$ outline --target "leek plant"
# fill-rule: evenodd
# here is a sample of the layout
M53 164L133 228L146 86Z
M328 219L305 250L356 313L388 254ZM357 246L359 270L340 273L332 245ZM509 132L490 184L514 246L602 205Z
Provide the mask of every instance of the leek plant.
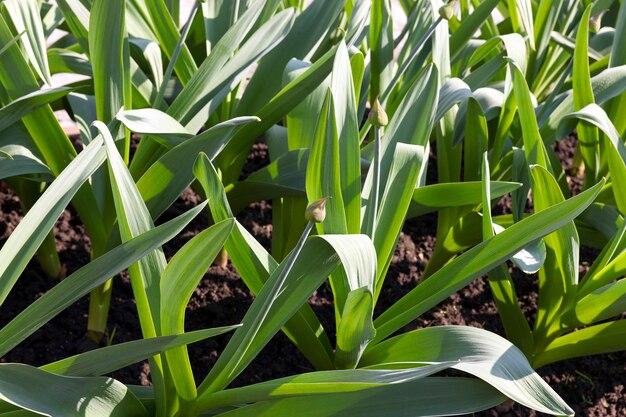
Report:
M276 122L311 91L316 82L328 73L332 46L322 42L343 8L338 2L318 1L310 7L283 7L280 1L226 2L196 3L180 32L177 25L180 11L177 1L122 0L85 2L77 0L51 2L5 0L1 2L0 38L3 48L0 58L1 109L0 174L15 188L26 212L50 183L76 156L76 151L54 116L52 109L65 109L78 122L83 145L89 144L97 133L89 125L96 119L108 124L121 119L126 129L116 130L116 143L139 186L153 217L157 218L194 179L190 176L195 153L202 151L214 158L223 153L219 163L225 175L237 178L250 145L263 131ZM92 244L91 259L96 259L120 240L107 166L103 166L77 194L72 202L85 225ZM287 61L304 38L309 46L306 55L318 51L322 56L319 65L284 88L262 81L277 63ZM112 285L109 280L91 294L88 335L98 341L105 332ZM51 233L38 250L37 256L48 275L59 276L62 271ZM89 77L85 80L59 87L52 86L53 75L67 72ZM143 134L134 156L130 161L130 132ZM258 61L257 75L243 88L247 68ZM46 41L55 29L61 29L63 35L46 48ZM310 31L310 22L318 22L316 31ZM194 153L194 157L180 159L182 154Z
M554 414L573 414L567 406L530 367L521 352L503 338L479 329L448 327L408 333L364 350L377 334L370 319L377 267L374 243L366 235L328 235L306 238L314 225L328 221L324 199L313 203L305 215L309 223L294 251L279 265L231 215L222 184L207 154L200 154L193 171L207 192L216 223L187 242L167 263L160 246L176 234L204 207L205 203L158 227L153 226L150 212L109 130L118 124L94 123L100 132L51 184L0 250L0 280L4 294L10 290L61 212L88 178L105 162L108 166L121 243L66 278L1 329L0 355L6 353L73 302L124 269L129 267L144 339L99 349L36 368L19 364L0 364L0 415L16 415L150 416L249 415L333 415L342 411L382 415L394 410L412 415L459 414L488 408L509 397L529 407ZM227 246L240 273L258 295L240 324L184 333L184 311L192 292L223 245ZM234 389L225 389L281 328L300 343L310 343L321 359L330 354L339 369L308 373ZM339 267L351 288L346 301L336 349L333 353L306 302L311 293ZM185 345L234 330L233 336L210 372L200 385L196 385ZM150 356L153 387L126 386L112 378L99 376ZM594 188L583 195L545 210L532 218L544 222L557 213L571 219L573 203L585 203L598 192ZM430 375L447 368L462 370L479 378L437 378ZM434 395L442 401L424 401ZM407 392L420 392L419 396L407 396Z

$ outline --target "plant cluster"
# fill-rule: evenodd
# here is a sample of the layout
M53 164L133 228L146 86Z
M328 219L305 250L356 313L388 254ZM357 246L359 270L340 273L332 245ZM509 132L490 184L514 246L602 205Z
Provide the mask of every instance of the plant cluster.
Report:
M91 294L86 337L99 341L106 334L113 276L128 269L144 339L103 347L36 368L25 364L0 363L0 416L335 416L389 416L456 415L487 409L510 399L535 410L556 415L573 415L573 411L534 371L541 366L573 357L626 350L626 239L626 47L626 1L451 0L310 0L215 0L195 3L179 29L180 0L1 0L0 11L0 178L18 194L25 216L0 250L0 307L33 256L56 285L0 329L0 358L81 297ZM227 256L255 298L241 323L223 323L224 327L184 332L185 307L211 263ZM374 313L405 220L437 211L436 247L419 285L379 315ZM508 339L478 328L446 326L404 331L407 324L486 273ZM278 332L283 331L317 371L235 388L228 387ZM66 278L56 250L52 226L69 203L76 209L91 241L91 261ZM271 254L234 217L245 207L258 200L273 200ZM214 366L197 385L186 345L229 332L233 335ZM509 270L509 261L526 274L538 274L539 306L534 324L523 315ZM574 164L584 183L574 197L552 144L575 131L578 139ZM327 279L333 294L336 336L334 341L306 301ZM212 225L192 238L168 261L160 248L206 208ZM148 358L153 386L125 385L105 374ZM158 227L154 222L190 186L207 201ZM271 164L239 180L250 146L262 135L268 145ZM78 153L53 113L63 108L79 124L82 149ZM580 242L602 251L587 273L579 277ZM510 193L511 215L492 215L491 205ZM55 87L55 74L81 74L80 81ZM432 153L437 157L437 183L425 185ZM394 36L392 10L406 16L407 24ZM466 377L436 375L447 368L465 372ZM141 135L137 146L131 148L131 135Z

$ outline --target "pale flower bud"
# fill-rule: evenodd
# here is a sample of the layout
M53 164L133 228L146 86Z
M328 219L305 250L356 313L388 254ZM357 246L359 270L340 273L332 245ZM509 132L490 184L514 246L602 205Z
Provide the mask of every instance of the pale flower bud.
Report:
M455 15L455 11L457 0L451 0L446 4L439 8L439 14L442 19L446 20L450 20Z
M378 98L376 98L374 103L368 115L368 119L372 126L387 126L388 122L388 117L386 113L379 102Z
M606 13L606 10L605 10L589 18L589 29L591 33L597 33L601 28L601 23L603 15Z
M325 204L328 201L329 197L326 197L313 202L309 205L305 211L305 217L307 221L311 222L320 223L324 221L326 215Z

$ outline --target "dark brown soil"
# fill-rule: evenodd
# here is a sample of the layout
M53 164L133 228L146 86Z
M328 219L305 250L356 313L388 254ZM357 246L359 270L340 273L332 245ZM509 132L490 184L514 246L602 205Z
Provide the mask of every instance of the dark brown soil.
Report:
M575 359L541 368L538 372L581 416L626 416L626 393L624 389L626 370L626 352ZM203 278L188 305L186 316L186 329L191 330L238 323L254 299L229 262L226 268L212 266ZM18 362L40 365L94 348L84 337L87 320L88 297L85 297L50 322L3 358L0 362ZM436 215L432 214L408 221L403 229L378 306L387 306L415 287L435 246ZM447 324L457 324L481 327L503 335L503 330L485 278L477 280L412 323L407 329ZM232 386L240 386L279 377L313 370L311 366L281 332L269 344ZM115 277L112 306L109 321L109 342L116 343L142 338L127 273ZM61 217L54 230L61 259L70 274L89 261L89 241L78 218L70 207ZM53 286L55 282L45 277L37 263L32 260L7 300L0 308L0 327L8 322L27 306ZM271 206L267 201L254 204L238 215L238 219L269 249L271 234ZM225 335L192 345L189 350L196 379L202 380L230 338ZM18 199L5 183L0 182L0 247L22 217ZM511 269L523 310L532 324L536 308L536 280ZM323 323L328 323L328 333L334 337L332 294L325 284L309 300ZM195 234L208 226L208 217L203 213L175 239L163 247L168 258ZM126 383L149 384L149 366L144 362L113 373L114 377ZM201 199L188 189L158 222L170 219L197 204ZM538 414L522 407L512 406L481 412L480 416L534 416ZM266 155L264 145L258 144L249 160L250 172L262 165ZM596 253L586 249L581 256L584 271ZM570 138L559 153L563 160L568 159L565 153L576 143Z

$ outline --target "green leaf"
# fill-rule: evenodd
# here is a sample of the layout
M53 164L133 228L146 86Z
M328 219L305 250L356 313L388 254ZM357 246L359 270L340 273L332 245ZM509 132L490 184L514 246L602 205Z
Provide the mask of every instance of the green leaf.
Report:
M8 145L0 148L0 174L0 179L17 176L27 175L29 177L34 177L39 180L46 181L51 181L54 177L48 166L46 165L26 147L19 145Z
M187 140L173 148L165 154L146 171L137 182L137 186L153 218L156 218L165 211L192 182L194 178L193 171L193 164L199 152L204 152L213 160L237 132L248 123L259 121L253 117L243 117L230 120L217 125L195 137Z
M285 267L290 262L290 256L273 271L243 319L243 326L237 330L215 365L198 389L199 398L224 388L245 368L274 335L296 312L306 301L311 294L340 264L339 260L346 263L344 267L348 279L359 280L359 276L367 277L368 271L362 270L361 266L371 265L373 249L371 241L366 235L330 235L309 238L289 270Z
M66 87L55 87L47 89L35 91L12 101L0 109L0 131L4 130L11 125L40 106L50 103L59 99L71 92L74 88Z
M161 308L162 334L167 335L184 334L184 325L185 311L193 292L223 246L233 229L234 221L230 219L219 222L195 236L180 249L172 258L165 269L161 278ZM188 401L193 401L197 395L195 382L186 347L180 346L165 352L176 389L181 398Z
M470 181L466 182L433 184L422 187L415 188L413 194L411 206L408 211L407 218L415 217L445 207L456 207L481 204L482 198L482 183L477 181ZM516 182L494 181L490 181L490 193L493 199L498 198L519 188L523 185Z
M108 346L76 355L42 366L41 369L56 374L68 376L99 376L125 367L171 349L190 344L232 331L240 325L235 325L194 331L177 335L142 339Z
M603 109L596 104L592 103L577 111L564 116L557 131L560 134L569 129L568 133L572 131L576 120L580 120L586 124L591 124L602 130L605 135L600 142L600 154L606 156L613 185L613 192L617 206L622 214L626 213L626 196L624 192L626 189L626 147L615 127Z
M275 400L306 395L319 395L351 392L365 390L416 381L448 368L456 363L457 362L435 363L383 364L370 369L338 370L305 373L242 387L220 391L207 396L198 405L199 409L214 409L226 406L269 400Z
M454 60L460 53L465 45L481 26L485 23L487 18L498 5L499 1L497 0L486 0L477 7L472 14L463 19L461 24L450 37L450 41L451 59Z
M27 56L42 81L49 85L52 85L50 71L47 59L45 40L42 21L40 16L39 5L36 0L5 0L2 4L6 9L17 32L19 33L26 32L25 36L20 37L22 42Z
M523 247L563 226L573 219L592 203L600 191L604 182L602 181L590 189L564 202L541 211L509 227L503 232L467 251L453 261L444 266L406 295L375 320L377 332L376 340L382 340L451 294L503 262Z
M146 108L142 109L121 111L117 113L115 117L127 127L132 132L156 136L165 139L165 145L171 148L179 144L192 136L189 131L168 114L156 109Z
M348 293L337 329L337 346L335 354L335 364L338 369L346 369L355 368L358 364L362 354L369 343L373 339L376 332L373 323L373 317L374 301L371 287L363 287L353 290Z
M551 171L553 171L548 158L546 149L538 128L537 121L534 108L531 100L530 91L521 70L516 65L511 63L509 65L513 74L513 87L517 104L519 117L522 130L523 143L527 161L528 164L537 164Z
M369 47L370 45L370 100L371 102L385 91L392 76L393 64L393 51L394 47L391 6L391 0L373 0L370 12Z
M459 378L429 378L401 384L395 384L390 386L365 390L354 393L335 393L315 397L315 406L311 407L311 397L305 396L282 400L262 402L220 414L219 417L268 417L278 415L296 415L304 417L328 417L332 416L355 417L366 415L373 417L385 417L391 415L398 417L431 416L436 415L462 415L490 408L502 402L506 398L489 385L473 379Z
M224 151L218 160L218 165L224 173L224 181L227 185L236 181L247 156L250 147L258 137L275 124L326 79L332 68L333 59L338 48L336 45L303 73L287 85L270 100L261 109L256 112L256 116L260 118L261 122L254 126L249 126L241 130L234 139Z
M437 362L453 360L460 361L451 368L475 375L488 383L510 398L532 409L556 415L575 415L567 405L530 366L522 352L504 338L481 329L461 326L438 326L414 331L394 337L373 347L364 354L361 364L365 366L383 363L422 361L432 361ZM433 275L426 282L433 280Z
M588 43L589 33L589 20L591 12L591 4L585 10L581 18L576 38L576 47L574 53L573 70L572 81L574 105L574 110L579 110L589 104L594 103L594 98L589 70L589 60L587 53L589 47ZM585 184L589 181L593 182L597 178L599 170L599 163L597 150L598 138L598 133L596 129L586 124L580 123L577 128L580 150L585 166Z
M122 271L156 249L181 231L203 208L205 204L201 204L175 219L148 231L104 254L80 269L62 281L24 310L0 331L0 355L4 356L9 351L63 310L117 273ZM26 224L24 219L21 224ZM6 243L3 250L7 247Z
M104 161L105 153L102 147L102 139L98 139L88 146L68 166L47 189L20 222L0 251L0 305L3 303L20 275L60 215L82 185Z
M148 413L138 399L121 383L115 379L106 377L76 378L55 375L27 365L17 364L0 364L0 398L20 407L37 413L54 417L64 417L78 413L82 416L89 417L123 417L131 415L139 417L147 417Z
M98 119L108 124L122 107L129 109L130 101L126 97L130 88L130 74L124 72L129 62L129 55L128 42L125 31L125 0L95 0L90 12L89 27L89 52L92 65L97 114Z
M387 179L380 203L381 205L374 236L374 244L376 248L378 268L374 296L375 302L381 291L385 276L391 262L414 190L417 185L420 172L423 170L424 160L424 148L421 146L398 143L395 150Z
M226 35L193 76L188 83L169 108L168 113L193 133L198 131L230 90L235 85L245 76L245 69L269 52L289 33L293 23L294 16L291 10L284 11L276 15L255 32L251 36L243 45L239 44L258 16L260 5L248 11ZM253 113L237 113L248 116Z
M252 202L263 200L270 200L282 197L302 197L306 196L305 187L306 167L308 163L309 149L299 149L285 153L269 164L253 173L243 181L237 182L230 187L227 192L229 202L235 215Z
M570 221L562 227L544 238L547 250L547 256L543 267L539 273L539 294L537 318L535 322L535 336L538 341L547 336L551 328L558 327L558 317L562 311L570 307L570 303L574 300L578 282L579 248L579 237L574 222ZM537 213L565 201L557 182L549 172L540 166L531 166L531 175L535 212Z
M278 265L274 258L264 249L244 227L237 223L225 245L226 250L239 274L253 294L258 295L271 273L275 271ZM324 329L308 304L304 304L298 311L284 326L283 330L287 335L317 369L329 369L333 368L331 357L332 349ZM205 191L210 205L212 217L216 221L224 220L233 216L223 187L213 166L205 155L201 154L196 161L194 172Z
M626 349L626 320L617 320L584 328L560 337L551 342L543 351L537 354L533 361L533 365L538 368L547 364L563 360L577 357L621 351Z
M272 98L278 96L281 85L281 78L276 76L277 72L281 73L292 58L303 60L311 56L315 49L330 30L336 18L343 9L345 0L329 2L325 0L316 0L307 7L296 19L287 36L266 55L261 61L249 83L236 111L236 115L248 115L255 114L264 119L259 112Z
M339 144L339 159L341 189L348 233L358 233L360 229L361 180L360 151L357 109L357 101L355 87L355 80L352 74L351 60L346 46L342 40L335 57L331 79L331 86ZM358 53L351 58L358 64L363 61L362 55Z

